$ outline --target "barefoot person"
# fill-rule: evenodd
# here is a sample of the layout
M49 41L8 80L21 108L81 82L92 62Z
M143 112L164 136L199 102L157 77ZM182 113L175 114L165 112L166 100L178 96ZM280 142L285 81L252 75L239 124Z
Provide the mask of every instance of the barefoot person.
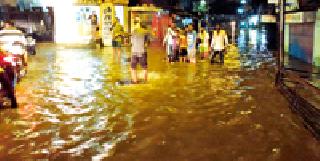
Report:
M132 32L131 37L132 46L131 53L132 51L131 62L131 72L132 82L134 83L138 83L137 72L137 68L138 62L143 70L144 76L144 81L146 82L148 77L147 68L147 54L146 45L148 41L147 39L149 35L149 32L143 27L142 27L140 22L137 22L137 28Z

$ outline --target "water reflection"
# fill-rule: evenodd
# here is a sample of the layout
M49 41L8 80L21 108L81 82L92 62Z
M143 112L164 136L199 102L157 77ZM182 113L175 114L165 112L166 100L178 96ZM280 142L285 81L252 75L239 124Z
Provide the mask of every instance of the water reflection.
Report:
M246 70L254 70L258 68L263 64L266 62L270 63L274 65L275 64L275 60L273 56L273 52L268 49L268 44L267 35L269 31L265 28L267 27L261 26L263 27L247 28L240 28L240 33L238 39L238 43L240 56L241 66Z
M273 87L273 80L267 77L268 71L258 69L259 63L268 60L268 53L257 53L256 48L240 54L238 48L232 47L226 56L225 65L211 65L205 61L194 64L177 63L171 64L162 61L165 55L161 48L152 48L149 59L149 65L150 78L148 83L135 85L120 83L130 79L130 65L125 59L129 57L124 53L119 61L113 58L112 49L106 48L101 50L81 49L58 49L50 45L40 47L41 54L31 58L29 76L18 85L17 94L21 107L16 110L7 109L0 112L0 159L21 160L47 159L52 160L191 160L207 160L213 156L218 160L238 160L234 158L244 158L241 160L263 160L281 155L282 160L292 160L291 156L305 157L316 160L320 157L316 155L318 146L300 124L294 120L285 99ZM298 150L287 148L294 147L299 144ZM313 148L308 147L313 142Z

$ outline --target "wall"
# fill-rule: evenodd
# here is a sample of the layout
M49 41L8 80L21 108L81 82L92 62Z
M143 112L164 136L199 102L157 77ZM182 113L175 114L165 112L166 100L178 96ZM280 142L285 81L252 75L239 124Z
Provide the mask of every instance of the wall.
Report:
M16 6L17 2L17 0L0 0L0 5L5 5Z
M289 46L289 54L294 57L299 59L307 63L308 63L312 64L313 54L313 43L314 37L313 39L314 31L314 23L300 23L298 24L290 24L289 31L290 29Z

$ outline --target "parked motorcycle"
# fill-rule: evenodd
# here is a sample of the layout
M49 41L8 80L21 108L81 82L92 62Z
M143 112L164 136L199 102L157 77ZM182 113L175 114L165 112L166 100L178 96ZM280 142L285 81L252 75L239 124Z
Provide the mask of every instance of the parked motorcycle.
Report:
M23 33L21 31L17 30L1 30L0 33L0 47L3 51L11 54L12 62L15 64L13 64L15 71L17 75L17 80L18 82L26 75L27 71L27 54L28 56L26 49L26 40Z

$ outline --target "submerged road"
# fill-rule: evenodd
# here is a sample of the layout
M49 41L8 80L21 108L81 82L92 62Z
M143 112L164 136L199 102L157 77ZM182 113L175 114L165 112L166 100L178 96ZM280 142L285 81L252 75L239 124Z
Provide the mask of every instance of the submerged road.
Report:
M59 47L51 44L40 44L37 55L30 57L29 70L28 74L17 87L18 109L0 109L0 161L54 160L59 161L93 160L120 161L264 161L320 161L320 145L304 127L299 118L291 112L287 101L274 86L273 79L273 73L267 68L257 68L257 59L239 57L239 53L235 52L228 54L224 65L211 65L205 61L200 61L196 64L176 63L171 64L164 61L165 55L164 50L156 47L149 48L149 81L144 84L130 84L130 72L129 53L126 49L120 59L112 53L112 48L107 48L99 50L91 49L75 49Z

